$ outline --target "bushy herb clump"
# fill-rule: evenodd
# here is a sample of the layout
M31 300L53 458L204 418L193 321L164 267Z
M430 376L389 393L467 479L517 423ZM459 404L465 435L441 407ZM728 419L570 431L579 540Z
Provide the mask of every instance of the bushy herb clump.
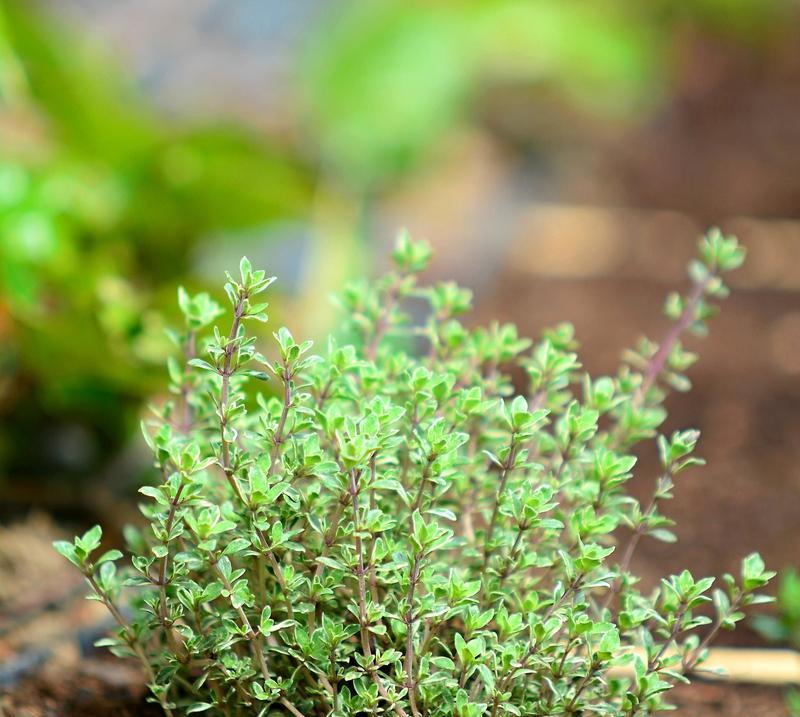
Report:
M795 649L800 649L800 572L793 567L780 572L776 594L775 615L759 614L753 617L752 626L759 634L769 641L783 645L787 645Z
M710 300L727 294L720 274L741 265L745 253L736 241L713 231L700 242L700 259L690 264L691 290L666 301L672 328L660 345L646 339L626 356L618 375L592 378L581 371L571 326L548 330L537 343L519 336L511 324L469 330L455 318L470 309L471 293L450 283L424 287L416 279L429 260L429 248L401 236L394 254L396 269L376 282L349 285L339 297L357 341L340 346L332 339L320 357L283 327L275 333L276 358L263 357L245 330L249 320L266 321L261 295L274 280L242 260L239 277L225 284L233 315L228 328L207 330L224 312L206 295L179 297L187 325L175 336L186 357L169 365L174 397L145 431L164 482L143 488L148 529L129 538L133 569L116 570L119 550L93 557L102 537L99 528L57 548L83 571L95 595L120 623L116 636L106 641L118 655L136 655L145 666L153 694L167 713L348 715L393 713L399 717L530 715L645 715L665 707L664 693L702 661L710 640L742 618L741 608L765 599L755 593L771 578L757 554L744 558L740 580L726 575L719 589L685 571L642 593L629 566L641 537L675 540L660 507L671 495L676 474L695 463L696 430L659 436L666 387L688 388L684 372L696 358L679 343L684 331L702 332L713 310ZM656 439L662 463L650 501L642 505L625 492L635 464L634 445ZM277 396L249 398L244 384L270 376L278 386ZM431 308L423 323L413 326L403 307L422 298ZM521 368L528 377L527 396L515 395L508 371ZM125 585L141 590L130 616L119 600Z

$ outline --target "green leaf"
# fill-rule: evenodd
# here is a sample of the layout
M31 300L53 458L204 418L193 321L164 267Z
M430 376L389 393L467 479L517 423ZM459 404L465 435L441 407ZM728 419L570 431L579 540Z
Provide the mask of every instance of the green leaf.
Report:
M75 548L72 543L65 541L54 541L52 544L56 551L75 565L79 567L83 564L76 554Z
M77 542L85 549L87 553L90 553L99 547L102 537L102 530L99 525L95 525L86 532Z
M113 549L106 552L97 560L95 564L99 566L103 563L111 561L115 561L121 559L123 556L122 552L116 549Z

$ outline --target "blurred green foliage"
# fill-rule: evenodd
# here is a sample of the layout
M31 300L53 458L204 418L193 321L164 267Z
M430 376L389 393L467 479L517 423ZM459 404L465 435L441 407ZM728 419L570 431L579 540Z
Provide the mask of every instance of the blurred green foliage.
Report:
M129 89L103 52L36 13L30 0L4 0L0 6L0 475L92 473L120 449L143 397L162 386L154 367L166 352L161 309L172 306L178 282L202 289L192 274L192 256L199 241L299 217L307 218L316 241L310 272L318 297L353 269L352 255L368 201L435 155L436 144L451 131L478 121L483 111L494 111L492 89L499 86L524 98L532 112L543 95L589 116L617 121L639 117L662 102L670 90L671 74L680 63L680 39L688 31L720 34L737 42L757 43L778 29L789 0L582 1L542 0L378 0L337 3L306 36L308 50L298 64L299 104L287 110L306 131L302 146L231 127L178 125L158 114Z
M787 568L779 573L779 580L774 614L758 614L753 617L751 624L754 630L769 642L796 650L800 649L800 572L795 568ZM785 695L787 710L792 717L800 717L800 690L793 688L787 691Z
M755 616L752 621L753 628L768 641L800 650L800 574L795 568L789 568L780 573L777 595L776 614L760 614Z
M23 2L0 5L0 241L0 475L94 470L121 446L141 399L161 384L151 370L168 352L160 309L173 304L176 284L192 280L190 259L193 247L207 234L263 225L306 213L311 187L307 169L287 150L236 128L170 126L127 90L105 57L41 20Z
M660 40L647 25L637 21L636 13L622 12L619 4L562 3L557 0L509 0L430 3L391 1L348 4L348 11L323 28L309 59L306 89L310 115L324 154L345 177L366 182L379 181L407 169L447 129L464 117L466 107L486 84L512 82L519 85L554 83L567 95L596 108L617 111L649 94L649 89L658 86Z
M681 37L692 31L721 35L736 42L759 43L778 31L791 6L788 0L656 0L646 3L612 0L565 2L561 0L469 0L437 2L422 0L379 0L338 4L327 22L321 23L309 55L303 88L313 136L332 170L348 183L378 185L411 168L444 133L468 118L467 110L490 85L509 85L524 94L554 93L583 112L619 119L637 117L658 104L670 91L670 75L680 63Z

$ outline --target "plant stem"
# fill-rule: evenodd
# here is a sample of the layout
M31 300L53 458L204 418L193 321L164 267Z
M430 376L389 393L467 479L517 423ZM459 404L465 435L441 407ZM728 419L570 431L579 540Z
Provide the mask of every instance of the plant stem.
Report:
M710 273L704 280L694 284L681 314L664 337L658 349L648 362L644 372L642 381L633 399L635 405L640 405L644 400L648 391L663 370L674 346L682 334L692 323L696 318L697 308L711 280L716 274Z
M490 545L496 525L499 513L499 507L507 482L509 476L513 468L518 449L518 445L514 440L513 434L512 441L509 451L509 455L503 465L499 482L492 514L487 530L486 537L484 543L484 570L491 555Z
M403 277L399 275L387 289L385 302L382 303L382 308L376 322L374 333L365 350L365 354L368 360L372 361L376 360L378 348L383 337L390 327L390 320L391 314L397 303L398 297L398 293Z
M244 638L249 643L252 655L258 666L264 680L269 681L272 677L264 654L262 636L253 629L249 619L242 606L234 608L244 629ZM219 556L209 552L209 557L215 571L228 594L233 592L231 583L220 568L218 562ZM302 715L284 696L278 700L294 714ZM194 534L195 539L200 542L198 535Z
M175 496L171 502L168 514L164 524L164 531L165 535L163 543L166 553L160 562L158 579L159 593L159 618L170 646L182 662L189 658L185 646L182 641L176 638L169 619L166 590L167 580L166 576L169 564L169 547L170 535L177 510L180 504L180 499L185 484L181 483L176 492Z
M521 542L528 526L520 525L510 553L503 568L500 573L499 578L499 584L498 589L502 587L509 576L521 552Z
M614 599L620 591L625 574L628 570L636 549L642 537L646 533L648 520L655 514L660 498L664 497L660 492L660 481L659 481L648 505L644 512L627 545L619 567L619 574L612 584L601 607L601 612L609 609ZM672 479L674 475L672 468L668 464L665 475L661 478Z
M157 685L155 674L143 649L136 639L121 613L111 599L110 595L101 588L91 573L84 573L86 578L93 590L98 596L114 618L122 630L123 638L142 664L149 682L153 686ZM167 704L166 699L163 695L158 695L159 702L167 717L173 717L173 712Z
M588 685L591 678L595 671L594 665L591 662L587 667L586 674L581 679L577 686L573 696L565 709L565 714L572 714L578 699Z
M238 299L234 309L234 316L224 353L223 368L221 374L222 379L220 392L219 419L221 443L222 467L226 478L237 496L242 503L246 503L240 487L234 473L230 458L230 444L226 437L227 415L229 397L231 372L234 355L237 349L237 341L247 295L243 293Z
M341 519L344 510L344 506L340 498L339 499L331 519L331 523L324 536L324 542L322 551L318 557L325 557L336 541L336 535ZM314 574L314 579L320 578L324 570L324 565L321 563L317 563Z
M414 618L414 598L417 583L419 579L420 563L420 557L418 554L414 560L409 581L409 588L407 597L408 605L405 617L406 629L406 649L405 658L406 686L408 690L409 700L410 706L414 717L419 717L420 714L416 704L416 683L414 677L414 645L413 640Z
M711 629L688 658L682 661L682 669L684 672L691 671L697 664L705 650L715 638L719 632L722 626L722 616L718 614ZM732 602L730 608L730 613L735 613L740 607L742 595L738 595Z
M193 420L192 409L189 399L191 392L191 385L185 380L180 387L183 412L182 432L188 435L191 429ZM196 356L196 335L194 331L188 331L184 353L185 359L187 362Z
M678 636L681 632L681 622L688 609L685 604L682 603L675 616L675 620L668 636L655 655L648 660L646 671L647 674L659 671L659 662L671 644ZM643 696L640 690L637 690L637 704L633 706L628 710L627 717L634 717L638 711L641 700Z
M487 530L484 542L482 576L484 579L482 580L479 604L483 606L485 601L487 569L493 552L491 543L496 526L499 514L499 507L505 490L509 475L513 469L519 448L519 444L515 440L516 434L512 432L508 455L503 465L497 490L492 515Z
M398 717L409 717L402 707L392 700L381 679L373 662L373 657L370 644L366 603L366 583L363 547L360 535L360 525L358 491L358 485L356 477L356 470L351 470L350 475L350 494L354 517L354 540L358 563L357 570L360 634L362 651L368 665L367 669L381 696L388 701Z
M540 648L540 642L537 640L532 640L525 655L518 665L511 670L499 681L498 686L497 693L493 701L491 712L491 717L496 717L500 702L500 696L509 686L518 672L525 669L528 663ZM551 605L544 614L541 621L544 625L547 621L580 586L584 578L584 574L578 574L572 582L567 587L562 594L560 598Z
M379 597L376 566L374 562L374 557L377 541L377 537L373 535L370 545L368 558L369 570L369 580L370 592L373 602L379 602ZM376 479L376 457L374 454L370 460L370 487ZM370 510L377 509L375 490L370 488Z
M271 476L275 473L280 455L280 448L284 440L284 433L288 415L292 401L292 396L291 383L292 377L289 367L284 364L284 372L282 376L284 384L284 400L280 418L273 437L273 446L270 453L270 465L268 475Z
M430 476L430 470L435 458L434 454L430 454L427 459L421 477L419 489L411 509L410 513L412 516L414 512L420 509L424 495L426 485Z

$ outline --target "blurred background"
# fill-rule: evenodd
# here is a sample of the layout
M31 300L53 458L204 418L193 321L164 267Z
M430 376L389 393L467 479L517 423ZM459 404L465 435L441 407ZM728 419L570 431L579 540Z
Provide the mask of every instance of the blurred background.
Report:
M135 515L130 498L149 465L137 428L145 401L165 388L166 325L175 317L176 286L218 291L222 272L244 254L280 277L271 316L300 335L323 336L336 319L328 298L346 277L380 270L398 226L436 246L433 275L455 279L476 290L476 320L514 321L529 336L563 319L575 323L585 365L597 373L614 371L620 351L642 333L661 334L661 297L678 282L699 234L712 223L738 235L751 251L747 266L730 279L735 291L702 347L691 394L671 397L669 428L699 426L708 467L683 478L670 512L678 521L679 546L643 544L637 568L652 577L685 567L716 575L756 548L775 569L798 562L800 502L800 7L791 0L594 0L376 0L333 3L311 0L0 0L0 518L7 527L0 538L0 570L14 572L13 546L68 526L103 520L113 530ZM647 455L633 490L644 496L652 481Z

